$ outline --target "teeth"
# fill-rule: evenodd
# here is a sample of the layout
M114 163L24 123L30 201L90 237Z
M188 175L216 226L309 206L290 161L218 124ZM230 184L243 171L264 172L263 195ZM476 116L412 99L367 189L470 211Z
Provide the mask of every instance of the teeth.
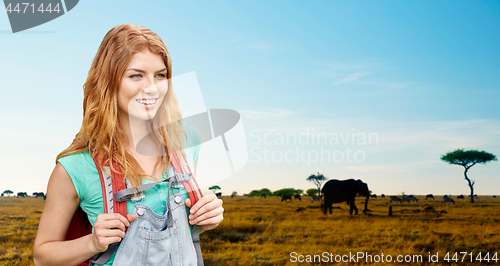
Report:
M156 99L147 100L141 99L136 100L141 104L152 104L156 102Z

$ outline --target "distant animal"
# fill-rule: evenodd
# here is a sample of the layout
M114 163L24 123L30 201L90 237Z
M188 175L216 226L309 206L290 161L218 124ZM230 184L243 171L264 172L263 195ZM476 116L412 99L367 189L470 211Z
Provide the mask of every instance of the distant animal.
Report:
M231 197L234 197L236 195L232 194Z
M4 197L4 195L5 194L1 193L0 197Z
M288 200L292 201L292 197L289 195L282 195L282 197L281 202L285 201L286 202Z
M426 212L436 212L436 210L431 206L426 206L423 211Z
M267 197L265 193L262 193L261 196L261 198L266 198Z
M300 195L297 194L295 195L294 196L295 199L299 199L301 202L301 199Z
M42 192L34 192L32 195L36 198L41 197L45 197L45 194Z
M447 197L443 197L443 203L451 202L451 203L455 204L455 201L452 199L446 196Z
M320 196L314 196L311 198L311 202L312 202L316 201L321 202L322 197Z
M426 200L430 198L432 198L434 201L434 197L433 194L427 194L426 196Z
M459 195L458 197L457 195L457 199L464 199L464 195Z
M295 212L300 212L305 211L305 208L304 207L300 207L296 209Z
M390 202L394 202L393 201L401 203L402 201L402 199L398 197L394 196L390 196Z
M381 198L385 198L385 194L381 194Z
M370 197L375 198L377 198L377 195L376 194L372 194L371 196L370 194Z
M417 199L412 195L408 196L403 196L402 201L402 202L406 202L410 203L414 201L418 203L418 199Z
M18 192L17 195L17 197L28 197L27 193L25 192Z
M326 182L320 192L324 195L323 213L326 214L328 209L331 215L332 213L332 204L337 203L346 202L350 207L349 215L352 215L354 210L356 216L358 214L358 210L355 205L355 198L358 193L366 198L365 203L365 207L363 213L367 213L367 205L370 197L368 186L360 180L349 179L347 180L330 180Z
M218 198L221 197L222 193L220 192L219 192L215 194Z
M250 194L246 194L245 192L244 196L251 197L251 195Z
M497 198L496 195L493 195L493 198Z

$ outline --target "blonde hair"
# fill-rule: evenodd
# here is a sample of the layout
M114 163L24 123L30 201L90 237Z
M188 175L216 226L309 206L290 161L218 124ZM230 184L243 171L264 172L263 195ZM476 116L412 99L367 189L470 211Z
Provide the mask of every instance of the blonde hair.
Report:
M57 156L56 161L65 156L85 151L98 150L98 167L102 167L104 155L119 165L122 172L131 182L134 187L142 183L140 177L147 176L133 156L126 149L127 137L119 122L118 117L117 93L120 80L133 55L145 49L149 49L153 53L160 54L167 68L168 91L162 104L159 108L154 118L148 123L155 141L159 144L161 143L167 147L167 154L170 158L173 153L177 153L182 158L183 143L182 134L186 135L182 127L182 117L171 81L172 75L172 65L170 56L166 46L160 37L149 29L131 24L124 24L112 28L105 36L99 48L88 73L87 79L84 85L83 118L82 125L72 144ZM169 159L165 162L158 156L154 170L159 164L165 173L169 164ZM118 172L111 163L110 167L113 172Z

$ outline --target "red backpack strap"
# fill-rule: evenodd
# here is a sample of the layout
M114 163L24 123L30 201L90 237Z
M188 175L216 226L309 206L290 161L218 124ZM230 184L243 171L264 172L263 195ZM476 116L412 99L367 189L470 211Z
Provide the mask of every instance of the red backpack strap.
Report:
M99 167L98 160L97 152L93 152L92 156L100 177L103 198L104 210L105 213L111 213L109 212L119 213L126 217L127 217L127 202L117 202L113 196L116 192L126 188L122 171L118 164L118 163L113 162L113 167L119 172L112 172L109 166L109 161L106 156L102 159L105 163L102 164L110 174L111 172L112 178L107 174Z
M100 168L98 161L98 156L97 151L91 153L100 177L103 198L104 212L107 213L119 213L127 219L127 201L117 202L113 196L115 192L124 189L126 185L124 179L123 174L120 167L117 163L113 162L113 167L118 172L113 172L110 167L108 158L104 155L102 167L113 176L110 176ZM93 265L103 265L108 261L118 247L120 243L114 243L110 245L106 251L95 255L92 260Z
M183 181L183 184L187 192L191 202L191 206L192 206L203 196L200 189L190 168L188 164L184 152L183 154L183 158L186 166L189 172L193 176L187 181ZM178 157L177 153L173 153L172 156L172 164L177 172L179 173L186 174L186 173L185 169L181 166L181 163Z

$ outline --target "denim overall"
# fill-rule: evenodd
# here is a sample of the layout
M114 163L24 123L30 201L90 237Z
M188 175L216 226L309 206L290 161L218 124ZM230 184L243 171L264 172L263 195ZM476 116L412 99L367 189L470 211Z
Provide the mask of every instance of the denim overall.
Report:
M134 207L133 214L137 215L137 219L131 222L114 258L113 266L117 266L176 265L197 265L197 256L189 227L185 204L180 192L170 195L171 188L184 188L182 183L184 175L175 173L174 167L169 167L169 181L167 203L165 206L164 215L158 215L148 206L136 203Z
M180 192L174 193L170 195L171 188L184 188L182 181L188 181L193 177L188 167L185 167L186 174L178 173L171 164L168 169L169 180L167 199L163 215L158 215L149 207L138 202L145 197L141 192L139 197L132 197L130 200L136 203L132 212L137 216L136 220L132 221L127 229L126 234L121 242L112 244L101 258L96 261L92 261L91 265L101 265L106 262L113 253L118 245L118 248L112 266L134 266L185 265L203 265L203 261L199 244L199 226L193 226L193 237L189 226L187 213L183 198ZM131 188L115 194L115 197L120 198L118 201L124 201L132 196ZM159 182L141 186L142 187L150 186L168 180L164 180ZM131 184L127 181L127 187Z

